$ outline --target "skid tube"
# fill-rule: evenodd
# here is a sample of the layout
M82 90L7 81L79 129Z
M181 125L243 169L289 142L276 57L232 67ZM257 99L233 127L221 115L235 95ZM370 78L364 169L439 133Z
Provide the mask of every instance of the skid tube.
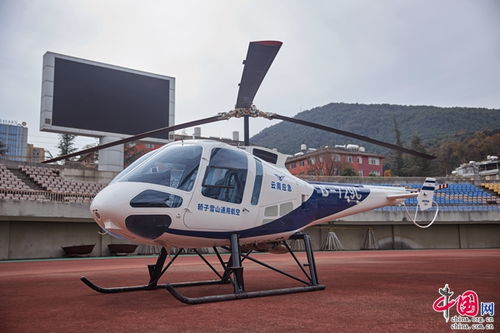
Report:
M260 297L280 295L321 290L325 289L324 285L319 284L317 276L316 267L311 242L309 235L302 233L296 233L290 239L302 239L304 242L308 263L302 265L299 261L292 250L284 240L283 243L295 261L306 277L307 281L301 279L258 260L250 256L251 250L246 254L242 254L240 250L238 234L233 234L230 239L231 243L231 248L223 247L223 248L232 252L229 260L227 266L223 266L225 270L224 276L228 276L233 285L234 292L229 294L195 297L187 297L178 292L174 284L167 284L165 289L180 301L186 304L199 304L224 301ZM278 289L254 291L246 292L244 287L243 270L242 262L246 259L250 260L262 266L305 284L305 286ZM302 267L309 267L309 273Z
M164 288L168 285L166 284L158 284L158 282L161 277L174 262L184 249L180 248L176 252L165 267L163 267L165 263L168 254L165 248L162 248L159 256L155 264L151 265L148 265L150 280L147 285L129 286L108 288L99 286L95 284L83 275L80 280L90 288L100 293L105 293L105 294L126 292L146 290L154 290ZM204 285L225 284L229 283L229 279L226 279L215 270L212 265L206 261L198 251L195 248L194 250L205 262L220 278L220 280L210 280L204 281L182 282L168 284L177 287L200 286ZM219 260L222 260L219 254L218 256Z
M301 264L292 250L285 241L282 242L307 279L301 279L258 260L250 256L252 251L242 255L239 244L239 238L237 234L231 235L230 241L231 247L222 247L231 253L228 261L224 262L217 248L213 248L224 271L221 275L204 257L197 249L193 249L197 254L219 278L218 280L197 281L159 284L159 280L167 270L175 261L184 249L179 249L165 266L167 251L163 247L155 265L148 265L150 280L148 284L144 285L106 288L98 286L85 277L81 278L82 282L95 291L102 293L116 293L145 290L154 290L164 288L178 300L186 304L199 304L232 300L279 295L322 290L326 287L318 283L315 261L309 235L302 233L296 233L289 239L303 239L307 260L307 264ZM277 289L245 292L242 261L249 260L260 265L304 284L305 286ZM226 284L231 282L233 286L233 293L198 297L185 297L176 288L210 285ZM303 268L308 267L309 273Z

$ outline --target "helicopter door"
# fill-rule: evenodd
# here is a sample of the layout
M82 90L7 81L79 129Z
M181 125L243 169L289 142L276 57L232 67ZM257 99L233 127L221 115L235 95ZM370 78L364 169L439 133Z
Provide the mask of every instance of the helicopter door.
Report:
M241 229L248 218L246 206L249 206L250 195L246 189L249 185L247 180L248 176L248 159L246 154L242 151L225 148L214 148L211 152L210 160L205 172L200 191L194 194L184 217L184 222L187 227L191 229L204 230L230 230Z

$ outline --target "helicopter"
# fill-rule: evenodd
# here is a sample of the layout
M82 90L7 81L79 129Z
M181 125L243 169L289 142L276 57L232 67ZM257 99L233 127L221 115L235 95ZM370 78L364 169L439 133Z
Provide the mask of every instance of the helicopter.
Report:
M235 109L207 118L154 130L45 161L50 163L147 137L154 133L171 131L234 118L244 117L244 146L237 147L213 140L189 140L172 142L141 157L117 175L110 184L97 194L90 205L91 216L103 231L114 237L139 243L160 246L161 251L155 264L148 265L149 281L146 285L107 288L96 285L85 277L80 278L87 286L101 293L113 293L164 288L180 301L189 304L195 304L320 290L326 287L319 283L310 237L303 230L308 227L377 208L401 203L408 198L417 198L418 208L423 211L432 208L434 190L438 188L435 178L427 178L420 192L398 187L308 182L291 174L285 167L286 155L273 150L249 145L249 117L260 117L288 121L351 137L428 159L435 158L430 155L386 142L312 122L258 110L253 104L253 100L282 43L278 41L256 41L249 44ZM185 249L193 249L219 278L214 280L159 284L159 280ZM303 286L280 289L251 291L245 289L243 263L246 259L300 282ZM290 253L305 277L298 277L263 262L252 256L252 252ZM233 284L233 293L198 297L186 297L177 288L194 286L229 283ZM306 264L301 263L287 242L291 239L303 242L307 260ZM222 274L211 264L198 249L212 248L222 268ZM224 261L220 248L229 252L229 259ZM176 249L167 264L168 249Z

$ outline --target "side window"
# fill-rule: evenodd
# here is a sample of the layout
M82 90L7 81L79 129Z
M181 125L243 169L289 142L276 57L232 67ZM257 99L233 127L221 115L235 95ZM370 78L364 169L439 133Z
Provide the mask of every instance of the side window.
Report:
M263 177L263 168L261 160L255 159L256 163L256 174L254 186L252 194L251 203L253 205L257 205L258 203L261 190L262 183Z
M212 150L210 161L206 171L202 186L202 195L218 200L234 203L241 203L242 201L247 175L248 164L246 154L242 152L224 148L216 148Z

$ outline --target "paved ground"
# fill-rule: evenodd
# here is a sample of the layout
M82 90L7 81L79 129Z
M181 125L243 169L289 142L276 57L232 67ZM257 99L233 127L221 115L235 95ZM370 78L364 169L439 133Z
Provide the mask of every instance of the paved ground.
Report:
M104 286L142 284L147 281L146 265L155 261L154 257L21 262L0 262L0 332L283 332L425 332L454 332L440 313L433 311L432 304L440 296L438 290L447 282L455 297L467 290L473 290L478 294L480 302L493 302L500 305L500 249L486 250L369 251L355 252L316 253L320 281L328 287L323 291L190 306L180 303L164 290L144 291L119 294L98 294L80 282L79 277L83 275ZM299 285L291 280L285 280L279 275L249 263L245 270L248 290L279 288ZM212 274L197 257L181 257L169 275L162 280L172 281L211 279ZM260 254L258 258L284 269L295 269L288 260L288 255ZM230 288L225 287L200 287L182 291L191 296L230 292ZM458 315L453 306L451 316ZM500 331L499 321L494 329Z

